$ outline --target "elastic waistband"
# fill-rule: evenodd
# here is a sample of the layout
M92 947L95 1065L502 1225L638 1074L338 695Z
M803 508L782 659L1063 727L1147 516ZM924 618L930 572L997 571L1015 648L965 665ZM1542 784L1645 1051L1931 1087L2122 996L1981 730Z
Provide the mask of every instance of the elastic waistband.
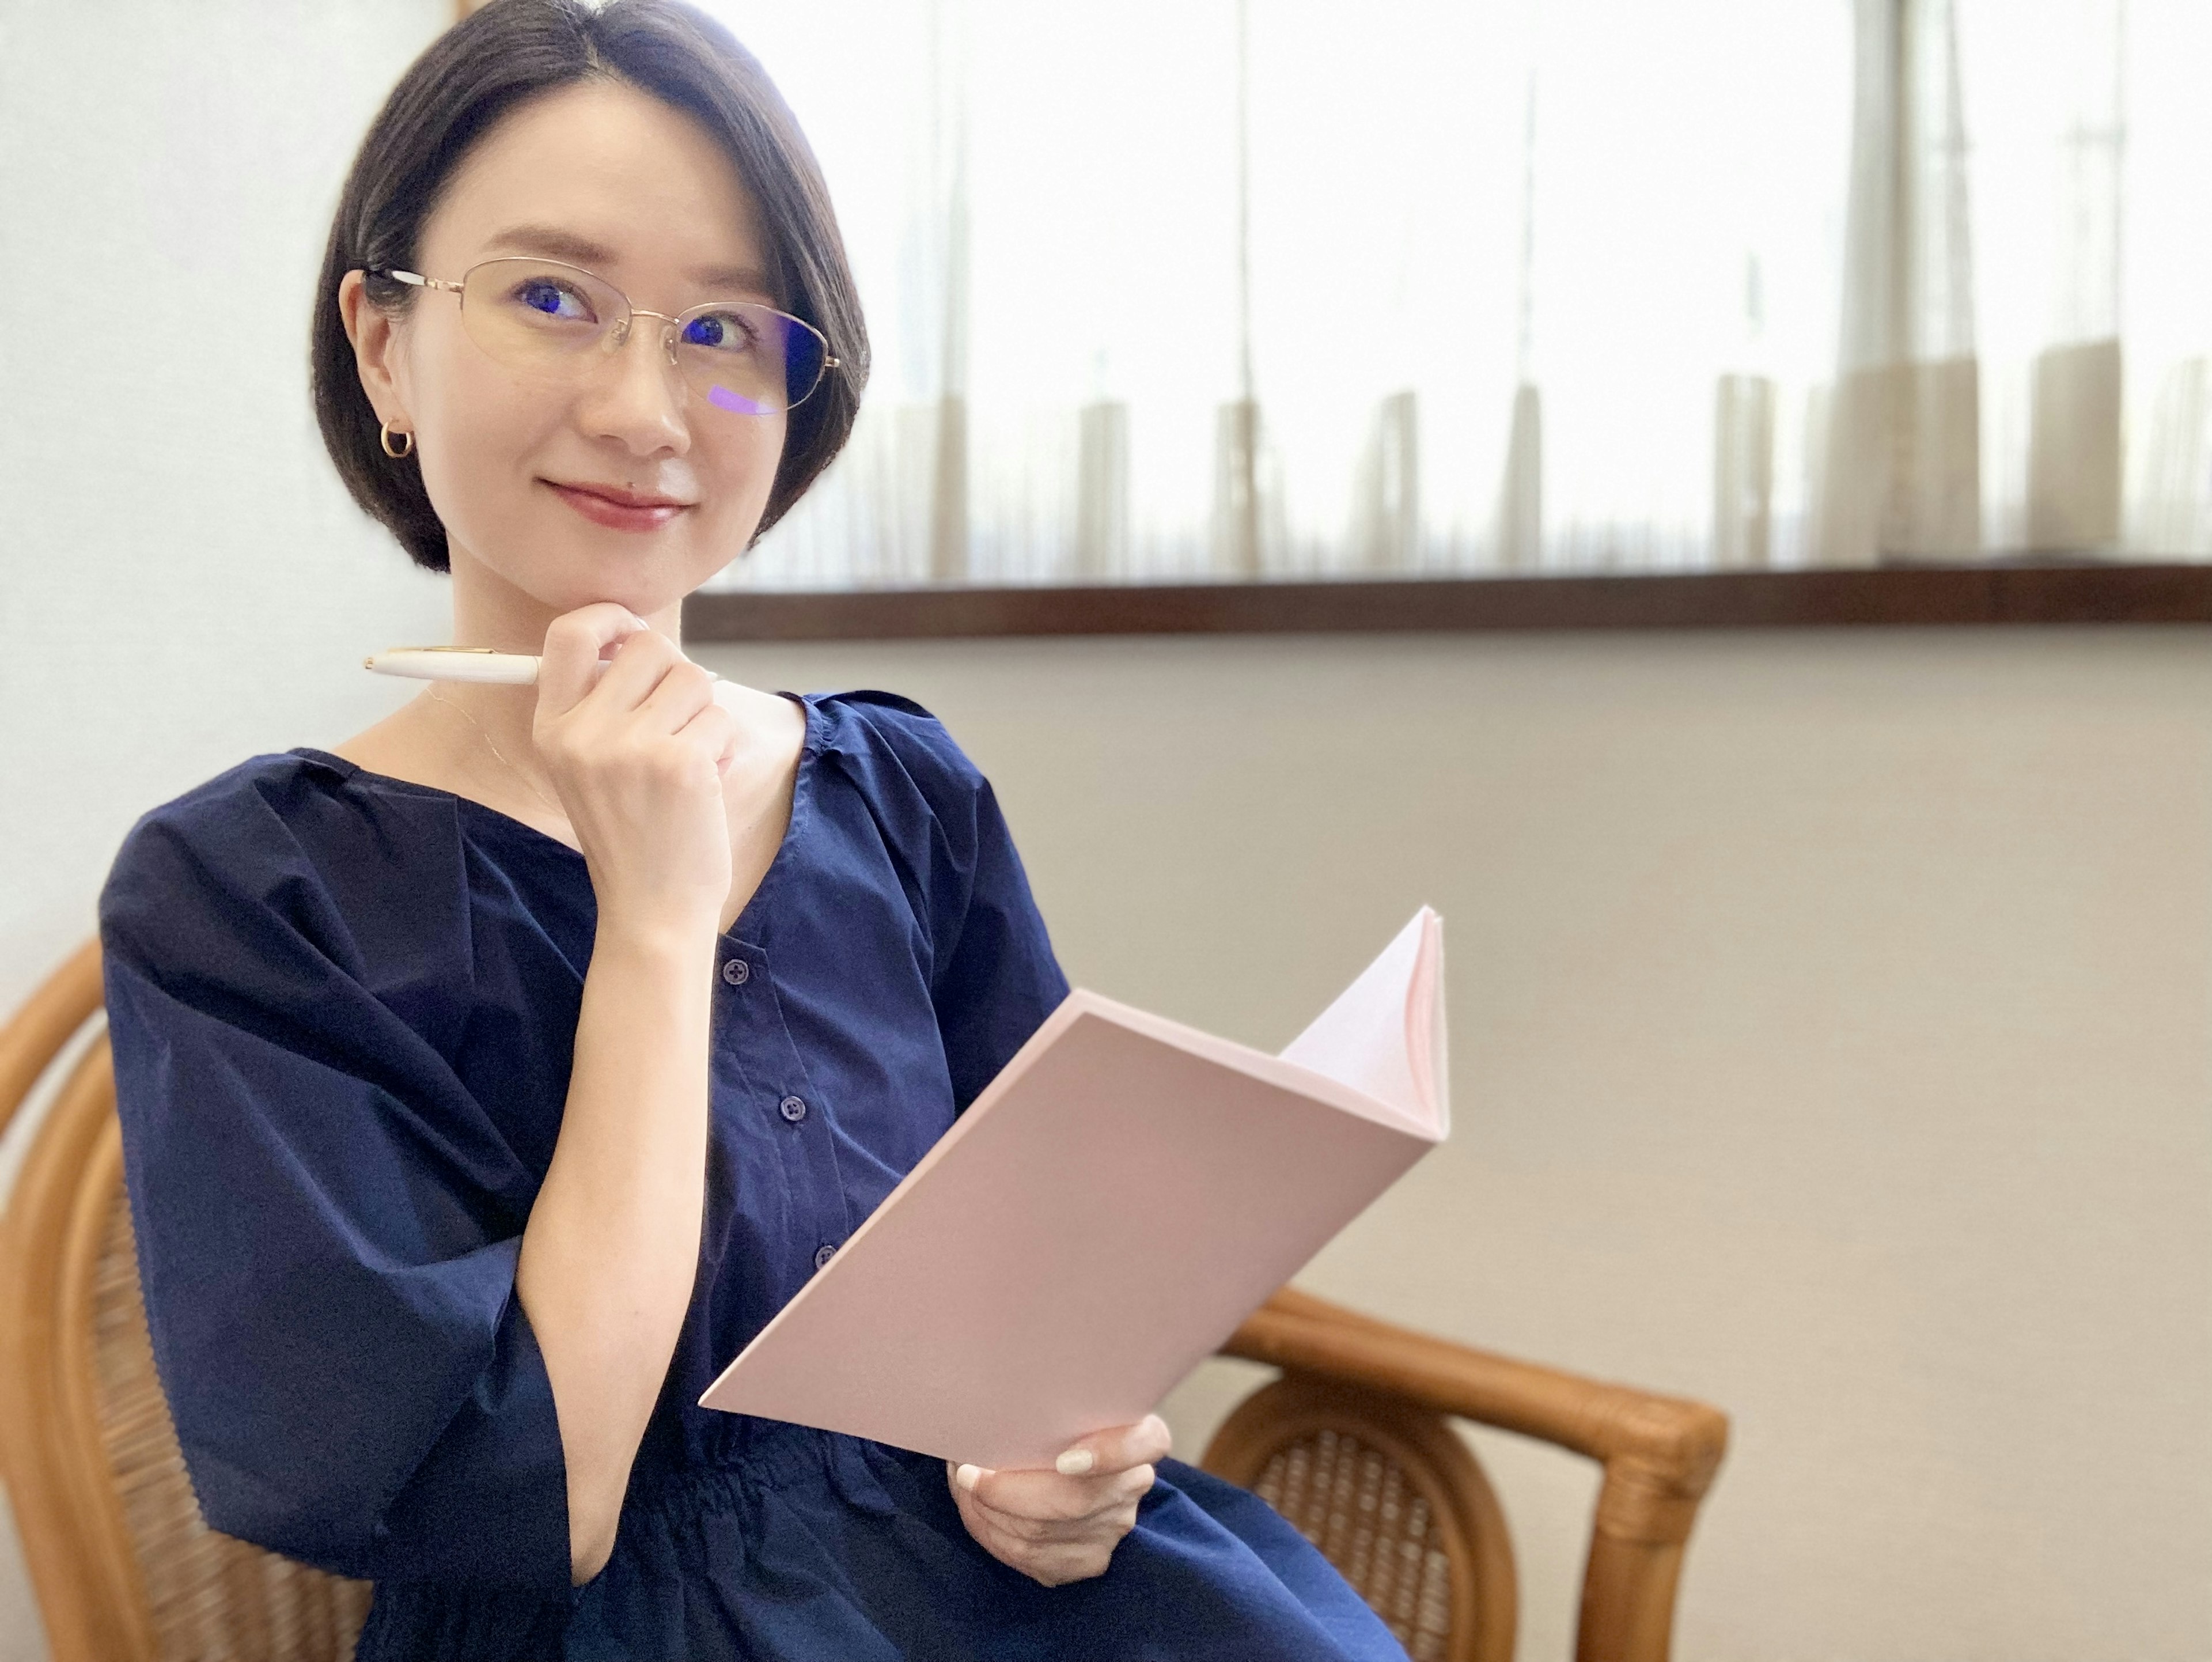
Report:
M724 1510L751 1493L828 1487L851 1503L873 1512L890 1506L877 1471L884 1463L903 1464L927 1458L851 1436L773 1421L734 1415L710 1449L684 1465L665 1468L634 1483L623 1512L663 1515Z

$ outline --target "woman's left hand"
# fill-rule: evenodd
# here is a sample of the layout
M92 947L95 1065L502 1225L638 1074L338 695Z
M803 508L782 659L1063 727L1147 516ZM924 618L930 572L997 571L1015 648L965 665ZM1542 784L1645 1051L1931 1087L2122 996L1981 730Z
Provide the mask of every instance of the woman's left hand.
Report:
M1135 1524L1139 1502L1156 1480L1152 1464L1170 1452L1170 1434L1156 1414L1133 1425L1096 1433L1081 1440L1060 1457L1056 1470L993 1470L948 1463L948 1481L962 1517L972 1537L997 1559L1048 1587L1103 1574L1117 1544Z

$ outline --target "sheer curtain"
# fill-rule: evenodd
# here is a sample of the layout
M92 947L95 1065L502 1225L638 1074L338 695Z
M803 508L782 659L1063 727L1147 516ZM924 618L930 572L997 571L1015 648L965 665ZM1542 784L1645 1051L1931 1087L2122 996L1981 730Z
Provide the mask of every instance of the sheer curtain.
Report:
M2027 551L2212 553L2212 236L2192 187L2212 147L2212 110L2190 68L2212 60L2212 9L2196 0L1138 0L1041 6L1022 0L715 0L716 9L769 65L814 141L838 204L875 336L878 367L848 454L726 581L798 587L1853 564Z

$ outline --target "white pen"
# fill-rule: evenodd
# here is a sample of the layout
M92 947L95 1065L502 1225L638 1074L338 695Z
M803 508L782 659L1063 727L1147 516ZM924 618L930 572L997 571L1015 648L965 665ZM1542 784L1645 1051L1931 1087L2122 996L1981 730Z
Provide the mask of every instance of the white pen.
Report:
M508 685L535 685L541 661L537 655L506 653L486 648L455 646L428 646L392 648L364 657L364 667L374 673L413 679Z
M512 685L533 685L537 680L541 660L536 655L500 652L488 648L431 646L392 648L365 657L364 667L374 673L414 679Z

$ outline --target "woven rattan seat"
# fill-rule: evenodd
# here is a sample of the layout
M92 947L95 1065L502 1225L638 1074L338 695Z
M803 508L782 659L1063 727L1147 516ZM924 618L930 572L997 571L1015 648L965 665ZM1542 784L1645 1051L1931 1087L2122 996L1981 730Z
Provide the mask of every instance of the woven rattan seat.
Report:
M151 1358L122 1177L121 1141L104 1031L97 947L88 943L0 1031L0 1132L28 1102L46 1105L0 1226L0 1458L55 1662L340 1662L351 1655L370 1591L207 1529L191 1493ZM1605 1467L1585 1570L1577 1662L1665 1662L1684 1545L1725 1444L1726 1418L1706 1406L1574 1377L1423 1336L1285 1288L1246 1322L1224 1351L1283 1370L1236 1409L1200 1459L1211 1471L1256 1489L1321 1549L1398 1635L1417 1662L1510 1662L1515 1645L1515 1573L1504 1520L1482 1471L1449 1416L1498 1426L1573 1449Z
M1260 1389L1224 1424L1203 1458L1209 1470L1255 1489L1320 1549L1392 1629L1415 1662L1448 1662L1461 1657L1510 1657L1515 1624L1515 1570L1503 1516L1478 1463L1441 1416L1378 1392L1299 1374Z

